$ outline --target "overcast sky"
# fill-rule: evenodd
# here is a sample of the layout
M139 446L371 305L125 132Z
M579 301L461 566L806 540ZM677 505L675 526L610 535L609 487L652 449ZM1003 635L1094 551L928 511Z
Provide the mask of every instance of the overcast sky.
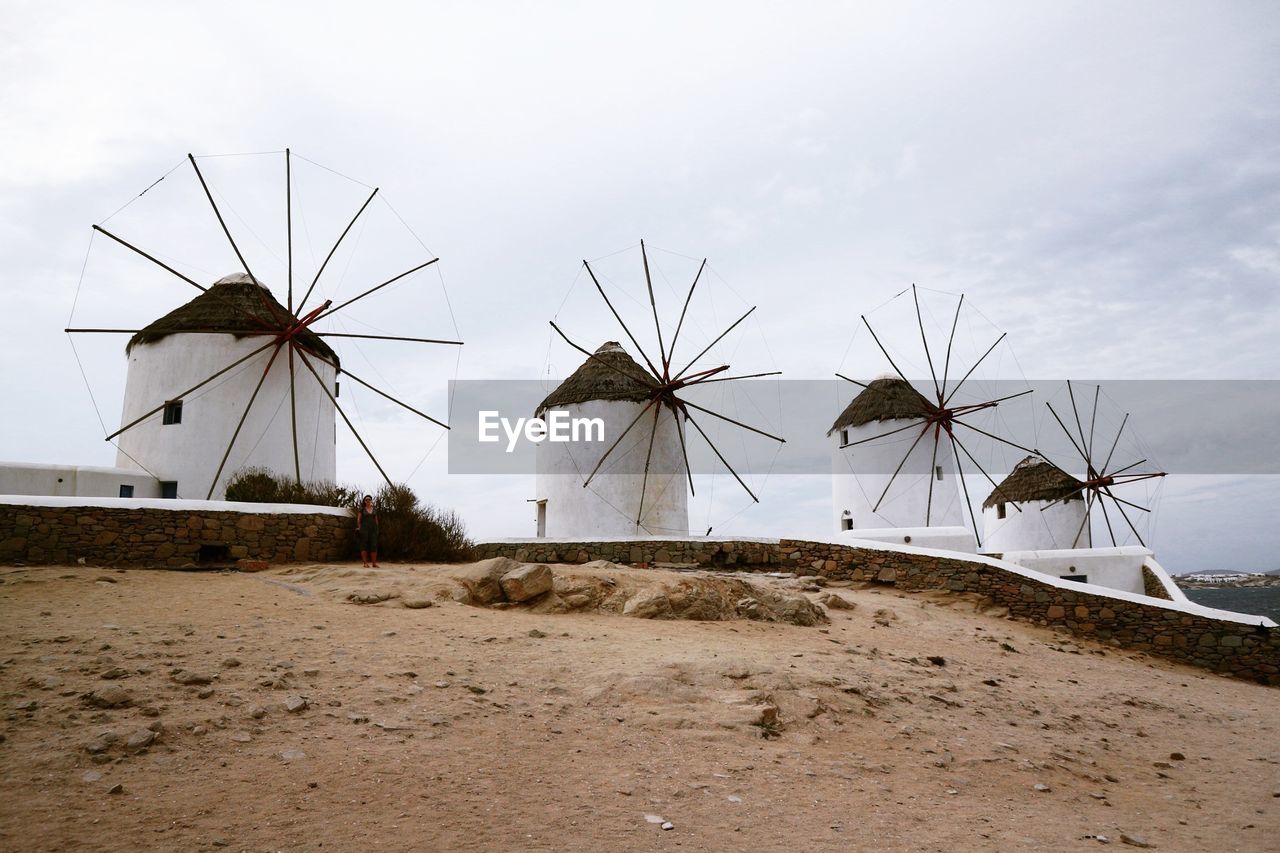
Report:
M792 379L828 378L838 368L859 316L913 283L967 296L1008 338L1028 378L1280 379L1280 14L1276 3L654 4L26 3L0 0L0 289L4 459L81 464L114 464L64 329L79 285L78 325L97 325L116 264L97 241L81 284L91 224L105 219L186 155L278 150L286 147L381 190L429 249L441 257L439 277L423 278L421 313L400 312L389 331L452 337L454 325L437 294L443 280L464 346L460 360L420 361L417 350L385 349L372 356L390 385L440 410L449 379L535 379L548 371L548 321L575 289L581 258L600 258L644 239L669 251L711 260L721 291L761 308L756 328L774 364ZM1187 476L1166 481L1154 543L1167 568L1276 568L1277 477ZM365 424L386 465L432 502L459 510L477 537L529 534L532 478L447 476L436 433L367 402ZM828 534L830 487L824 477L776 478L725 534ZM105 423L117 425L125 362L118 340L89 346L91 383ZM375 486L356 445L340 438L339 478ZM158 288L135 305L141 325L190 297ZM146 196L126 213L161 222L175 196ZM577 366L551 360L556 376Z

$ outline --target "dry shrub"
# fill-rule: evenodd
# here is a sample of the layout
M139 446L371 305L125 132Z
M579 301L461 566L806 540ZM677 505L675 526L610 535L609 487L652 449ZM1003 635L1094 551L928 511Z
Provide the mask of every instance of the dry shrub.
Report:
M403 485L385 485L374 495L379 521L379 558L405 560L463 561L470 558L472 546L463 523L453 511L422 504L412 490ZM358 508L364 493L352 487L330 483L301 483L263 468L248 468L237 472L227 486L226 500L260 503L287 503Z

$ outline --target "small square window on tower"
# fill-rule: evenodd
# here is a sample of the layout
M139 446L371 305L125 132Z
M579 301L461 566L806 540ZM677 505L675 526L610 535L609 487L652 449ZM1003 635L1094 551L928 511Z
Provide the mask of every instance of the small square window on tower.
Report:
M161 498L168 499L176 499L178 496L178 485L176 481L160 481Z
M134 486L130 484L121 484L119 487L119 498L132 498L134 495Z
M182 411L183 403L181 399L168 401L164 404L163 417L163 425L169 425L181 424L182 420Z

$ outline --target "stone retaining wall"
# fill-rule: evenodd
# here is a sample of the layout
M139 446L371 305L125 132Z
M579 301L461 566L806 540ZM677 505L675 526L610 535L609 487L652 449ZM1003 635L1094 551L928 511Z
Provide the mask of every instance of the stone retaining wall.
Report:
M1008 608L1011 616L1078 635L1110 641L1126 648L1145 651L1196 666L1280 686L1280 629L1247 625L1183 612L1160 598L1146 603L1056 586L982 561L786 539L775 541L646 540L599 542L536 542L482 543L476 549L479 557L505 556L528 562L584 562L600 559L626 564L682 564L731 570L756 571L784 570L836 580L865 581L889 584L908 591L941 590L979 593Z
M1172 600L1172 598L1164 586L1149 567L1144 565L1142 569L1142 573L1144 588L1144 592L1147 596L1167 600Z
M6 505L0 513L0 564L73 564L82 559L88 564L164 568L199 567L201 546L225 546L230 560L246 558L273 562L332 561L348 558L354 545L353 522L349 517L327 514L255 513L226 511L78 506L63 507Z

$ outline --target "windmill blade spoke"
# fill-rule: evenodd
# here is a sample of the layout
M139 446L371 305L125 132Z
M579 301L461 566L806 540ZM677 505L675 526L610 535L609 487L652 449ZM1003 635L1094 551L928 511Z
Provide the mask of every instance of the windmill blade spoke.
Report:
M964 498L964 502L970 517L972 527L978 547L980 548L982 543L975 515L963 471L959 455L956 452L956 439L953 433L949 431L948 435L953 447L953 456L956 460L957 472L961 485Z
M655 415L651 429L651 433L645 463L637 513L636 524L639 529L642 524L644 502L650 468L652 453L662 406L653 406Z
M898 367L878 337L865 315L862 315L861 318L864 324L871 334L875 342L880 350L884 355L900 378L910 386L910 382L902 371Z
M292 201L291 178L291 154L290 149L286 147L285 152L286 178L286 213L287 235L287 308L291 315L294 311L293 294L293 264L292 241ZM292 346L290 352L291 395L293 378L292 367ZM296 458L296 425L294 440Z
M976 369L982 363L1007 335L1007 333L1002 333L997 339L988 349L970 368L947 396L944 401L944 405L950 401Z
M277 343L244 409L211 482L205 500L210 500L229 457L253 405L278 355L283 344Z
M916 285L912 283L912 294L921 338L934 387L939 403L944 399L932 359L923 323Z
M301 484L300 459L297 424L297 409L294 347L291 342L289 349L289 369L290 391L291 427L293 452L295 469L295 482Z
M873 513L877 512L880 505L915 448L928 432L927 428L921 431L906 452L891 476L885 487L872 509Z
M701 275L707 263L707 259L703 258L682 308L679 320L668 351L668 366L673 359L676 343L684 322L688 307Z
M428 415L385 392L359 377L344 368L341 373L388 400L413 413L447 430L451 429L449 425Z
M642 255L644 272L659 346L659 353L663 371L661 375L664 381L669 380L669 360L663 340L653 288L646 248L642 238L640 244Z
M1086 526L1090 524L1092 506L1095 499L1095 493L1090 490L1086 503L1084 517L1072 541L1071 548L1077 548ZM1090 535L1090 545L1092 539Z
M277 343L273 340L252 351L236 360L195 385L169 399L173 400L182 399L217 378L221 376ZM167 403L163 403L156 407L107 436L105 440L109 441L163 410Z
M389 486L395 486L334 396L313 366L305 352L298 347L298 354L302 361L336 409L351 432Z
M946 351L942 381L943 400L947 397L946 391L947 379L949 375L949 366L952 348L959 316L964 299L964 294L961 294L956 309Z
M705 408L686 400L679 400L681 404L693 408L724 421L725 421L781 443L785 443L785 439L771 434Z
M890 431L866 438L851 442L840 446L840 449L851 447L870 442L914 428L919 428L919 423L911 422L904 426Z
M673 377L673 381L677 380L681 377L704 355L709 351L752 313L755 311L757 306L752 306L749 310L740 317L709 344L696 356L678 373Z
M1124 485L1150 479L1166 477L1166 472L1156 472L1154 473L1137 473L1131 474L1111 475L1111 478L1116 481L1110 485Z
M162 268L173 275L201 291L206 293L210 292L210 288L201 285L150 254L97 225L92 225L93 230L106 236L125 247ZM232 302L214 291L213 295L222 304L230 307L266 330L271 328L271 324L265 319Z
M583 264L601 297L632 343L640 354L655 377L664 376L655 366L653 362L638 342L611 302L597 278L589 263L584 259Z
M1003 495L1008 503L1012 503L1015 509L1020 513L1023 511L1017 502L1008 497L1001 488L968 450L960 439L952 434L952 439L974 466L992 485L995 491Z
M1127 503L1116 498L1108 489L1104 492L1114 501L1116 501L1116 507L1119 511L1136 538L1143 547L1146 547L1144 541L1126 512L1122 504Z
M554 321L550 321L551 326L563 340L576 350L584 354L589 358L610 369L622 376L645 385L651 385L654 381L652 377L642 377L628 372L582 347L573 341L558 327Z
M306 303L324 272L327 265L353 226L380 190L375 187L372 192L350 221L326 256L307 290L299 303L299 313Z
M686 418L695 428L713 451L722 464L726 467L755 503L759 503L759 499L746 484L730 464L720 452L716 446L692 416L685 412Z
M383 340L448 345L463 345L462 341L423 338L400 336L394 336L348 333L322 332L312 332L319 337L353 338L360 339Z
M267 313L273 317L276 323L283 323L285 319L280 316L280 312L267 298L265 290L251 269L233 237L213 197L210 189L193 155L189 153L188 158L221 227L227 239L245 272L253 283L260 288L258 295Z
M679 413L673 410L673 417L675 421L677 435L681 449L683 462L686 470L687 480L691 495L696 496L696 491L690 465L688 460L686 440L684 434L684 430L680 422Z
M986 431L956 418L952 424L966 427L968 429L983 435L994 440L1023 451L1035 455L1040 455L1038 450L1026 447L1010 440Z
M1098 504L1102 509L1109 536L1113 547L1118 545L1109 517L1106 506L1106 502L1100 499L1099 498Z
M1091 417L1091 424L1087 449L1091 458L1093 458L1093 444L1096 425L1096 420L1100 391L1100 385L1095 385L1095 395Z
M931 512L935 478L934 473L936 471L937 451L940 438L940 428L936 423L933 427L934 436L928 480L929 484L926 506L926 527L931 525Z
M1046 402L1047 407L1068 438L1072 445L1085 463L1090 473L1086 478L1091 478L1092 470L1092 466L1088 456L1083 449L1077 444L1066 425L1058 415L1051 403Z
M652 406L656 405L657 400L650 400L641 410L627 427L615 440L600 458L590 474L583 483L583 489L588 486L605 461L631 430Z
M782 371L772 371L753 374L711 378L701 379L688 383L686 387L728 381L757 378L777 375L781 375Z
M401 279L437 262L440 258L434 258L391 278L336 306L331 308L315 317L313 322L331 316L344 308Z
M1116 471L1106 476L1114 477L1123 475L1123 473L1148 461L1145 457L1142 459ZM1100 473L1105 474L1105 466Z
M1129 413L1125 413L1120 426L1117 431L1113 444L1102 467L1104 471L1108 468L1121 436L1129 418Z
M1134 502L1116 496L1110 489L1110 487L1102 487L1101 491L1105 492L1105 494L1118 504L1123 504L1140 511L1150 513L1150 508L1142 506Z
M1096 474L1085 438L1071 382L1068 379L1066 383L1068 390L1073 413L1080 439L1080 445L1088 467L1088 476L1091 480Z
M1001 397L996 398L992 400L976 404L968 404L952 407L952 411L957 413L962 414L981 409L993 407L999 403L1012 399L1028 395L1033 393L1033 389L1028 389L1023 391Z

